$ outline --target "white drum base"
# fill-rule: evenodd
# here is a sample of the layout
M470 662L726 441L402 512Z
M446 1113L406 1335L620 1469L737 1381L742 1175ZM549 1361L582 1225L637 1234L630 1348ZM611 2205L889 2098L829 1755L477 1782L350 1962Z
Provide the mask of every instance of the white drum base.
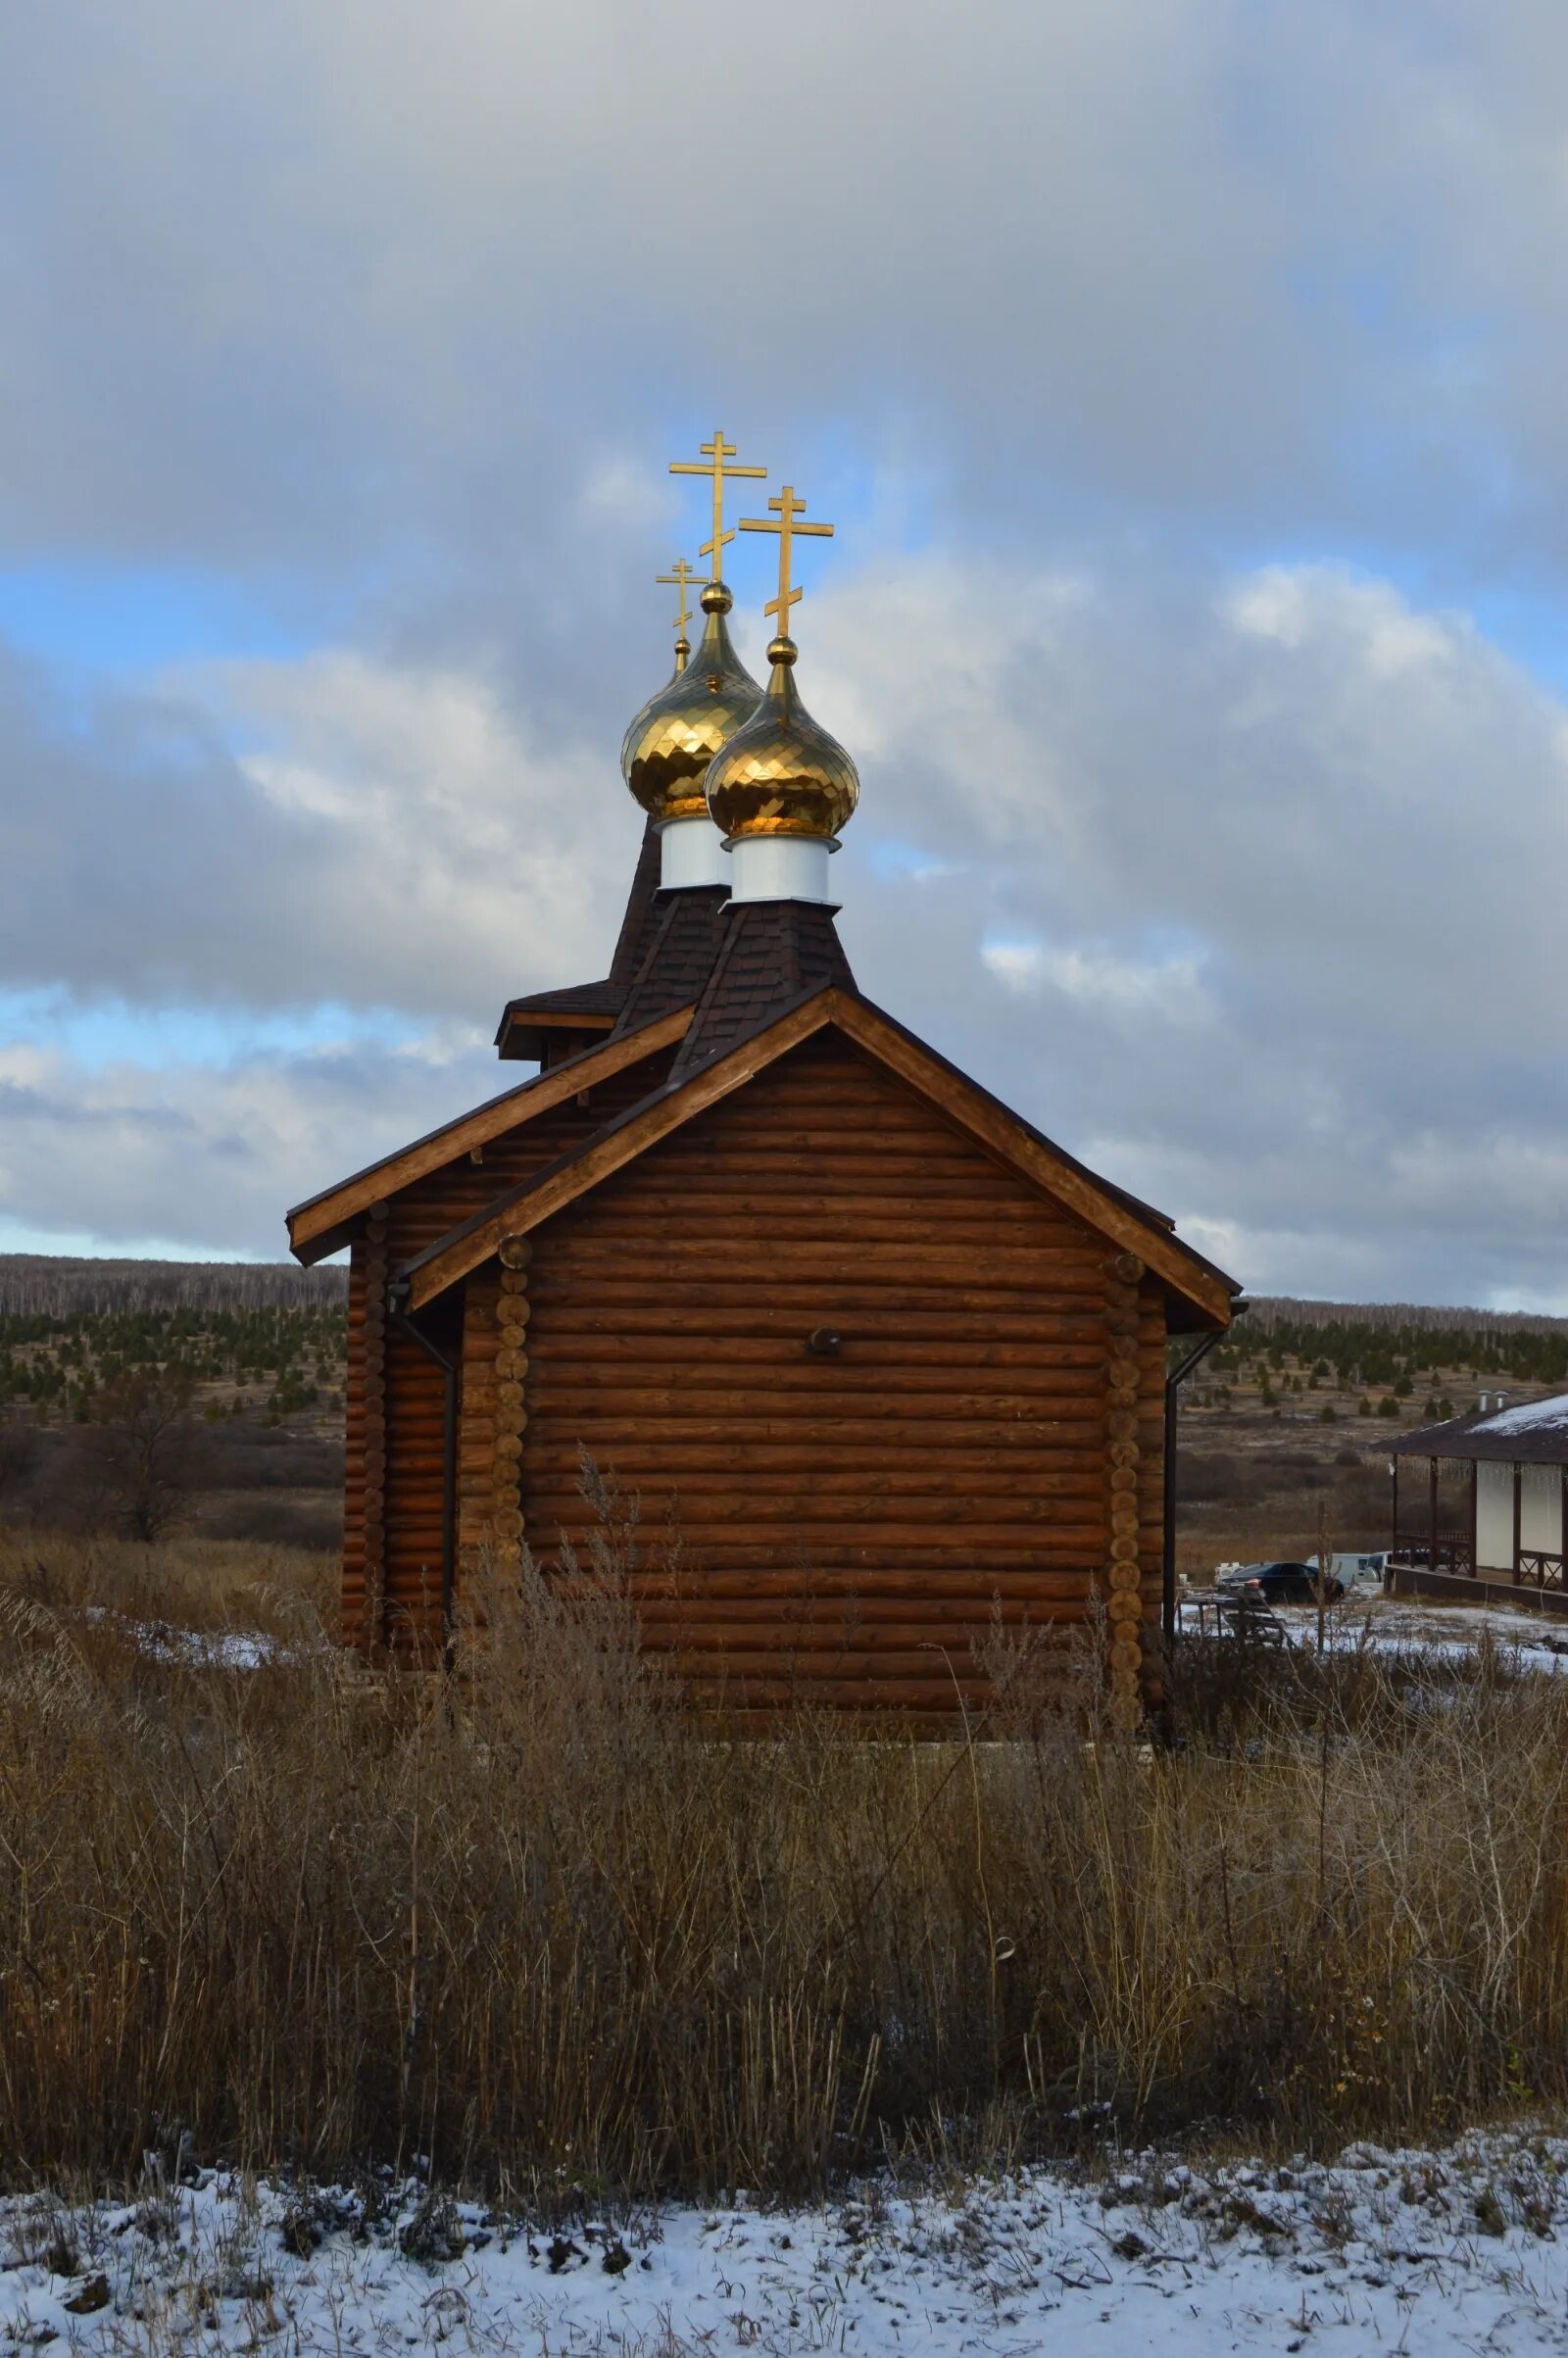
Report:
M720 831L710 818L702 816L666 821L661 829L661 886L665 889L704 887L730 883L730 861L726 856Z
M828 858L838 845L815 837L753 836L731 841L730 856L732 902L792 901L826 904L829 900Z

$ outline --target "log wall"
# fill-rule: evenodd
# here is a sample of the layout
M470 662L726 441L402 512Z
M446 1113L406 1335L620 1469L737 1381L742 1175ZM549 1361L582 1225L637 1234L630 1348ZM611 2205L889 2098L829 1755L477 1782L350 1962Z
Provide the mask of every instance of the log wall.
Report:
M440 1369L385 1317L386 1281L402 1262L564 1153L666 1078L673 1052L668 1049L596 1085L583 1101L573 1100L485 1145L477 1160L466 1153L369 1210L351 1249L342 1625L345 1638L359 1644L440 1641L444 1387ZM460 1331L468 1406L460 1416L460 1544L473 1544L476 1516L491 1513L489 1498L469 1495L477 1450L489 1475L492 1453L479 1446L489 1408L483 1397L496 1345L484 1336L483 1307L499 1297L499 1278L469 1280L476 1310L471 1343L466 1323Z
M549 1222L532 1239L519 1497L531 1547L546 1559L563 1532L581 1547L589 1517L578 1488L579 1445L641 1499L645 1559L637 1580L645 1635L695 1693L762 1708L797 1697L850 1709L879 1703L936 1715L988 1693L976 1652L998 1628L1076 1626L1110 1609L1125 1694L1156 1700L1163 1312L1141 1265L1048 1201L840 1035L819 1035ZM838 1356L813 1353L807 1339L823 1327L843 1336Z

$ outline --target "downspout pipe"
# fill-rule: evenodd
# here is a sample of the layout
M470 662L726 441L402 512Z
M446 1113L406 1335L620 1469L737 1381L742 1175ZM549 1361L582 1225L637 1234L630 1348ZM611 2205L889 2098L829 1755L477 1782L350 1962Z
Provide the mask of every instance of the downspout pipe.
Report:
M1177 1495L1178 1398L1181 1385L1231 1330L1219 1329L1202 1336L1189 1353L1166 1375L1164 1394L1162 1604L1162 1630L1168 1646L1176 1634L1176 1522ZM1234 1304L1233 1319L1244 1315L1250 1305L1244 1301Z
M400 1280L387 1288L387 1307L392 1321L441 1372L443 1380L443 1480L441 1533L441 1578L443 1655L444 1667L451 1668L455 1601L456 1570L459 1367L457 1361L448 1355L412 1317L408 1309L409 1282Z

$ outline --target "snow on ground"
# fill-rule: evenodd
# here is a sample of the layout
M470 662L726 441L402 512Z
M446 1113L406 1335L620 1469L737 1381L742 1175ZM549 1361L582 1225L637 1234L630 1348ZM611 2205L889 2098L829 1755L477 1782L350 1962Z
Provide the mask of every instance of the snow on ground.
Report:
M1366 1646L1377 1653L1453 1662L1471 1654L1484 1634L1509 1653L1518 1668L1550 1672L1568 1668L1568 1621L1507 1606L1465 1605L1391 1598L1375 1592L1358 1596L1353 1592L1327 1615L1325 1636L1330 1651L1345 1652ZM1310 1605L1270 1607L1285 1629L1287 1643L1309 1649L1317 1645L1317 1615ZM1183 1628L1197 1635L1200 1625L1200 1599L1195 1596L1182 1599L1181 1618ZM1202 1624L1213 1632L1213 1597L1203 1593ZM1221 1634L1234 1635L1234 1623Z
M29 2351L56 2342L85 2358L237 2351L343 2358L450 2345L460 2353L526 2351L546 2358L725 2358L728 2352L867 2354L867 2358L1026 2357L1127 2358L1127 2354L1419 2352L1422 2358L1568 2351L1568 2140L1521 2133L1471 2138L1447 2154L1351 2148L1332 2166L1193 2168L1145 2156L1100 2179L1041 2170L923 2194L871 2184L817 2209L672 2206L541 2229L418 2193L290 2192L211 2173L166 2195L71 2211L36 2193L0 2202L0 2350Z

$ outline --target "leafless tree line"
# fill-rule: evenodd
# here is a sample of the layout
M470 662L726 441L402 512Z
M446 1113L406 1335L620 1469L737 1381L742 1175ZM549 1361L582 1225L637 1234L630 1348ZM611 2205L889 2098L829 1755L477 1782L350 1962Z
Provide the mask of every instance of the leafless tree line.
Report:
M1503 1312L1457 1306L1434 1306L1401 1302L1350 1303L1283 1297L1253 1297L1238 1338L1244 1344L1251 1338L1267 1338L1282 1324L1323 1329L1335 1325L1354 1325L1380 1332L1413 1328L1441 1332L1456 1331L1484 1339L1493 1335L1560 1331L1568 1327L1568 1317L1529 1312Z
M0 1253L0 1314L68 1315L168 1308L249 1310L277 1307L317 1308L346 1301L347 1269L342 1265L303 1269L291 1263L184 1262Z

